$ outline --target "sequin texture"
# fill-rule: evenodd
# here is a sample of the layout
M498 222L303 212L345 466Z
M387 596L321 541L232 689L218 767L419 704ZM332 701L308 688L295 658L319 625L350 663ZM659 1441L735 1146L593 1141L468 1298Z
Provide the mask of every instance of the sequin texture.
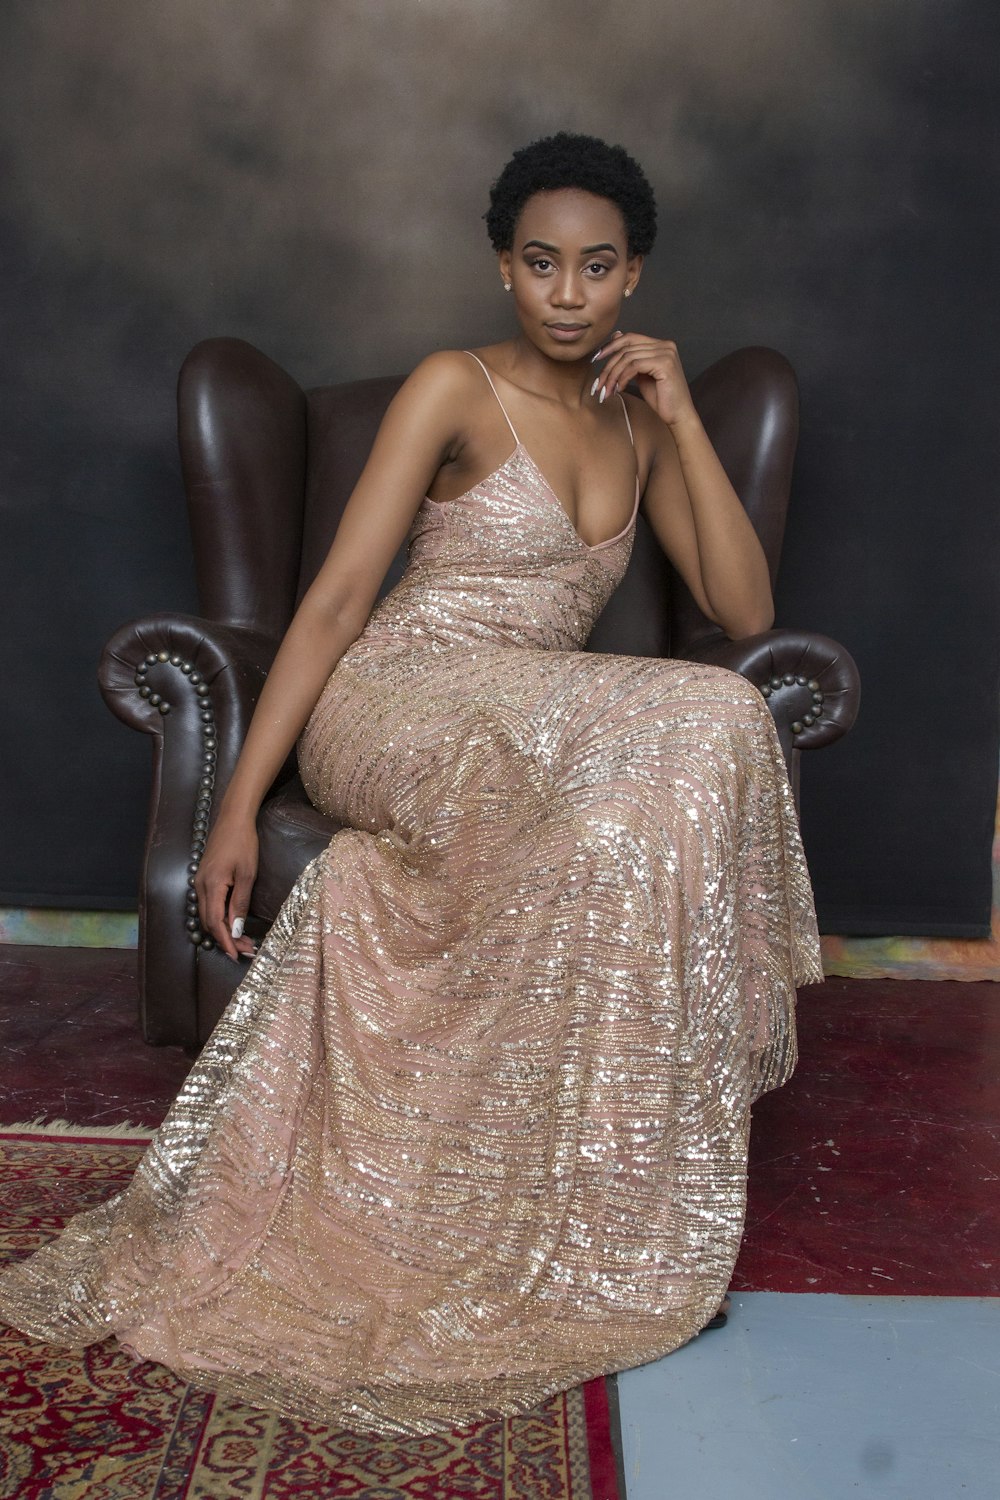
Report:
M112 1335L128 1350L226 1395L294 1416L384 1432L424 1432L523 1409L588 1377L658 1358L688 1340L718 1308L742 1237L750 1103L788 1078L795 1061L794 984L821 979L814 910L793 802L773 724L761 695L736 673L677 661L598 655L580 649L629 561L635 517L607 544L587 545L520 443L494 475L446 506L424 501L411 528L409 568L338 664L302 736L299 761L310 798L347 825L303 874L124 1193L72 1220L58 1239L0 1275L0 1316L37 1339L78 1347Z

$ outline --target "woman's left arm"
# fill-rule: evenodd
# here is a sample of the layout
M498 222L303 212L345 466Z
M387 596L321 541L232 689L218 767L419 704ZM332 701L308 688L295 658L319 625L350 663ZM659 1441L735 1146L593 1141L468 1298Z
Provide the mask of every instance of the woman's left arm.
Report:
M643 510L663 549L685 581L703 612L735 640L771 628L774 616L767 561L754 529L725 473L694 406L675 344L635 334L616 334L599 353L608 361L600 378L607 399L632 381L660 422L645 422L651 441L651 461L643 499Z

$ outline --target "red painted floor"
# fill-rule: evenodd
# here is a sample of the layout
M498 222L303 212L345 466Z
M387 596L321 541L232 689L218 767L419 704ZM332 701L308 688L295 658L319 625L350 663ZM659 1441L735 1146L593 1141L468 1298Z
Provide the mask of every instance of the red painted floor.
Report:
M800 1067L787 1087L761 1100L754 1113L747 1232L733 1285L743 1291L982 1295L1000 1294L1000 986L994 984L833 979L800 992ZM150 1048L139 1038L135 1016L132 952L0 946L0 1122L61 1117L82 1124L159 1124L191 1065L179 1048Z
M152 1048L140 1038L136 1016L134 952L105 949L77 949L0 945L0 1123L60 1117L78 1123L158 1125L186 1076L192 1061L178 1048Z
M734 1284L742 1290L995 1296L1000 1290L1000 984L965 982L832 979L801 991L799 1007L800 1064L787 1087L761 1099L753 1115L748 1226Z

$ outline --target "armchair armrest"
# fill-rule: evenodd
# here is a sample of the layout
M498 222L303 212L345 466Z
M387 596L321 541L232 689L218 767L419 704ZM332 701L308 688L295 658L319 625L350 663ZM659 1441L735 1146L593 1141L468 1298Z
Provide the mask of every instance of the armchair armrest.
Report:
M97 675L106 704L124 723L153 737L153 774L149 823L140 884L139 982L140 1018L146 1040L198 1043L182 1005L192 991L198 948L213 946L200 930L192 882L205 845L213 803L221 796L233 772L252 713L279 642L257 632L185 615L150 616L124 625L105 646ZM173 1017L169 1026L149 1021L152 1014Z
M860 701L860 679L856 664L846 649L833 639L814 632L776 629L734 641L721 634L706 637L682 650L683 659L724 667L739 673L761 690L772 713L797 798L798 792L798 751L818 748L837 740L849 730L856 719Z

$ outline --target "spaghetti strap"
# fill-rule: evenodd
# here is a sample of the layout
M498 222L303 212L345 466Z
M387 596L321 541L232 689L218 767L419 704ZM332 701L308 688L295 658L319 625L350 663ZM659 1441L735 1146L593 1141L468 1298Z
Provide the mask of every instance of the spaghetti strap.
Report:
M635 488L635 502L633 510L633 519L637 510L640 497L640 485L638 471L638 460L635 449L634 437L625 399L623 394L619 392L619 398L622 404L623 411L636 465Z
M635 449L634 438L631 424L628 413L627 406L623 394L619 392L619 398L622 404L624 414L629 437L634 453Z
M488 381L499 406L512 433L516 444L520 447L520 440L518 434L511 421L504 405L497 391L487 366L471 350L463 350L480 365Z
M491 389L512 434L516 445L520 450L523 446L518 434L499 395L489 370L483 361L470 350L462 350L467 354L480 366L488 381ZM633 431L624 397L619 391L619 398L621 402L631 446L635 457L635 447ZM633 512L633 519L638 504L639 494L639 477L636 471L635 486L636 502Z

